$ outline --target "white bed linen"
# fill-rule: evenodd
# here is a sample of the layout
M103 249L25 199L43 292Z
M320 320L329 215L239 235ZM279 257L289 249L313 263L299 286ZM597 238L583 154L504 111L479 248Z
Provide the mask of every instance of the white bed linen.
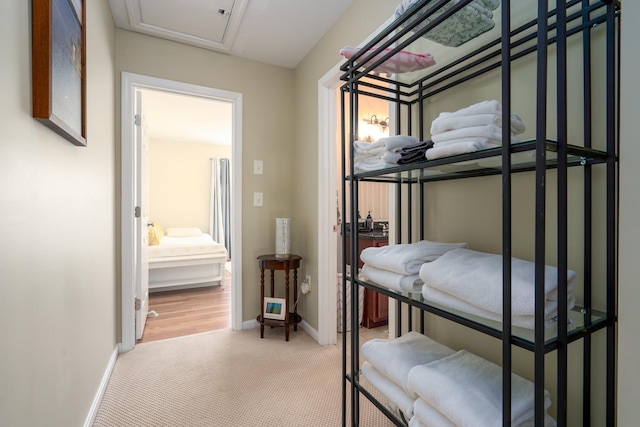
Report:
M207 255L227 255L227 249L221 244L214 241L210 235L203 234L199 236L185 237L177 237L163 236L159 245L149 246L148 253L149 258L158 258L184 256Z

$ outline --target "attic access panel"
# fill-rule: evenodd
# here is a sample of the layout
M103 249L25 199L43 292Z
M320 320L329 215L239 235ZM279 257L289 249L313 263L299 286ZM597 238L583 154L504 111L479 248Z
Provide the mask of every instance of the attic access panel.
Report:
M130 24L133 30L180 42L188 43L215 50L229 51L241 20L247 0L126 0L126 7Z

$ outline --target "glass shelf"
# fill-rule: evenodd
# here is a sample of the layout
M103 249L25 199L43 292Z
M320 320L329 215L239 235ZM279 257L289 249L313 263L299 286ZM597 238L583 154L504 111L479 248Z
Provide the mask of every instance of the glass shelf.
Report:
M374 283L358 280L358 284L375 291L384 294L402 302L479 331L498 338L502 338L502 323L448 307L444 305L430 301L424 298L421 293L415 293L399 292L381 287ZM584 335L606 327L608 323L606 313L593 309L589 310L576 305L568 314L567 337L569 342L579 339ZM534 330L516 326L512 326L511 334L515 345L533 352L535 339ZM557 349L558 326L557 322L545 329L545 353Z
M501 38L502 18L501 5L492 11L487 8L487 14L492 15L493 27L457 46L445 46L424 36L438 27L435 15L456 18L456 10L471 7L468 0L434 0L430 1L417 1L375 38L363 48L380 47L351 61L347 61L341 68L346 73L340 78L345 81L359 81L365 75L372 78L371 83L364 85L385 91L389 90L388 83L397 83L401 98L414 96L418 86L432 95L446 88L441 86L450 84L452 80L460 82L466 79L467 73L472 74L481 73L500 67L501 55L500 42ZM537 33L537 0L520 0L511 3L510 32L510 52L512 60L534 52ZM418 54L431 54L437 64L422 70L398 74L392 80L367 69L375 67L376 58L388 59L400 50L407 51ZM567 35L577 34L586 27L595 27L604 21L605 3L599 0L589 0L588 14L583 13L582 0L568 0L567 5ZM548 10L548 38L550 43L554 43L556 35L556 9ZM415 18L399 24L407 16L413 14ZM393 49L389 54L381 54L383 48ZM432 10L442 8L445 12L437 12L432 15ZM350 71L359 70L350 76ZM426 26L423 22L430 22ZM397 95L389 95L393 98Z
M434 160L429 160L372 171L353 174L354 180L365 181L397 183L409 183L428 182L500 174L502 170L502 148L498 147L465 154L451 156ZM512 172L521 172L535 170L535 154L536 142L532 140L511 144L511 164ZM578 166L605 162L608 157L606 152L567 144L567 160L568 166ZM546 162L547 168L556 168L558 160L557 152L558 146L556 141L546 140ZM349 181L351 176L344 178Z

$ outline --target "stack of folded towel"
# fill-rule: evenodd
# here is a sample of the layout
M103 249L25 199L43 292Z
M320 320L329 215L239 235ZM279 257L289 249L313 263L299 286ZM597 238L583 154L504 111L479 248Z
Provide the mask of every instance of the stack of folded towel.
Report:
M408 420L413 416L414 406L417 394L409 389L408 384L410 371L415 367L435 361L454 354L453 350L417 332L410 332L400 337L393 339L372 339L362 345L361 350L364 361L362 368L362 376L379 391L402 412Z
M456 249L446 253L433 262L423 264L419 271L419 277L423 281L422 294L426 299L466 313L497 321L502 321L502 299L503 291L502 268L502 256L465 249ZM512 277L511 281L512 303L512 325L534 330L535 318L535 263L512 257ZM557 321L558 301L558 276L557 267L545 266L544 288L545 294L545 328ZM573 294L575 271L567 270L567 299L568 309L575 307L575 298Z
M492 426L502 425L502 368L463 349L453 354L413 368L408 372L407 389L419 397L414 401L413 416L409 423L410 427L432 426L441 427L459 427ZM534 422L534 384L512 372L511 381L511 426L531 426ZM556 421L545 413L544 427L556 426ZM551 404L549 393L545 390L544 410L549 408Z
M413 243L391 245L380 247L368 247L361 252L360 257L364 264L360 274L367 280L387 288L401 292L420 292L423 282L418 274L422 265L431 262L451 250L468 247L466 243L443 243L424 240Z
M454 112L443 112L432 122L431 133L434 147L426 152L426 157L430 160L453 155L468 153L484 149L502 146L502 111L501 104L495 100L491 100L478 103ZM519 141L516 135L524 132L525 126L521 118L513 113L510 123L511 144Z
M417 138L413 136L403 135L384 137L372 143L357 141L354 142L354 168L356 173L383 169L389 167L396 166L401 156L401 150L406 147L413 145L419 142Z
M404 147L400 152L400 157L397 163L400 164L405 164L417 162L424 161L426 157L426 151L433 147L434 143L430 140L424 141Z

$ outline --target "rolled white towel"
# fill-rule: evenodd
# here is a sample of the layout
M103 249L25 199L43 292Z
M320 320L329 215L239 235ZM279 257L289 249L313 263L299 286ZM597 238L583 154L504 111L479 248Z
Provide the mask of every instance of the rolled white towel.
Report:
M465 249L455 249L444 254L436 260L422 265L419 274L421 279L431 287L451 295L461 300L466 301L493 313L502 313L502 296L503 292L502 271L502 255L486 253ZM535 311L535 263L512 257L511 270L512 314L519 315L533 315ZM556 267L546 265L544 272L545 300L549 299L558 286L557 276L558 272ZM574 280L576 273L568 269L567 274L568 283Z
M387 163L390 163L397 164L398 160L400 159L402 155L398 152L392 152L386 151L381 155L381 159Z
M423 240L418 242L412 243L389 245L382 247L370 247L363 250L360 255L360 259L365 263L380 269L392 271L400 274L409 275L417 274L421 266L424 262L432 261L447 252L454 249L467 247L467 243L452 243L432 242L427 240Z
M452 355L430 363L414 367L409 374L408 387L430 405L449 419L457 426L467 427L501 425L502 413L502 368L463 349ZM512 372L511 403L511 417L512 425L516 426L530 419L534 413L534 384ZM545 409L549 408L551 402L549 393L545 390Z
M386 270L380 269L365 263L362 268L361 275L367 280L387 288L400 292L412 292L417 293L421 292L423 283L418 274L410 275L405 275Z
M410 145L415 144L419 142L418 138L414 136L404 135L397 135L393 136L380 138L387 151L392 152L399 152L403 148Z
M408 388L407 384L409 372L415 366L431 362L453 354L453 350L415 331L411 331L400 337L393 339L373 339L368 341L361 346L361 352L364 359L369 362L383 375L403 388L410 397L417 398L416 394Z
M422 425L430 427L457 427L454 423L428 403L423 398L419 398L414 401L414 414L412 421L415 419ZM408 424L411 427L411 423Z
M379 391L402 412L407 419L413 417L414 398L410 397L405 390L384 375L374 367L369 362L365 361L362 366L361 370L362 374L367 381Z
M453 116L438 118L432 121L430 132L431 135L439 134L445 132L464 128L480 126L492 124L502 128L502 116L497 114L475 114L477 115L463 116ZM520 117L514 114L511 114L510 129L513 134L519 134L525 131L525 127L524 123Z
M426 151L425 155L428 160L434 160L440 158L475 152L481 150L492 148L501 147L497 144L493 144L482 141L467 141L443 146L436 146Z
M498 143L502 143L502 129L494 124L490 124L486 125L461 128L440 133L432 134L432 139L436 148L440 142L455 140L475 140L481 138L487 138ZM511 143L516 143L520 140L513 135L511 135Z
M426 300L458 311L498 322L503 322L502 309L499 313L495 313L477 305L472 301L471 302L462 300L432 287L424 283L422 290L422 295ZM557 301L545 301L545 319L544 327L549 328L557 322L556 316L557 316L558 305ZM512 325L528 329L535 329L535 315L522 315L512 314ZM576 300L573 294L568 294L568 309L574 308Z

